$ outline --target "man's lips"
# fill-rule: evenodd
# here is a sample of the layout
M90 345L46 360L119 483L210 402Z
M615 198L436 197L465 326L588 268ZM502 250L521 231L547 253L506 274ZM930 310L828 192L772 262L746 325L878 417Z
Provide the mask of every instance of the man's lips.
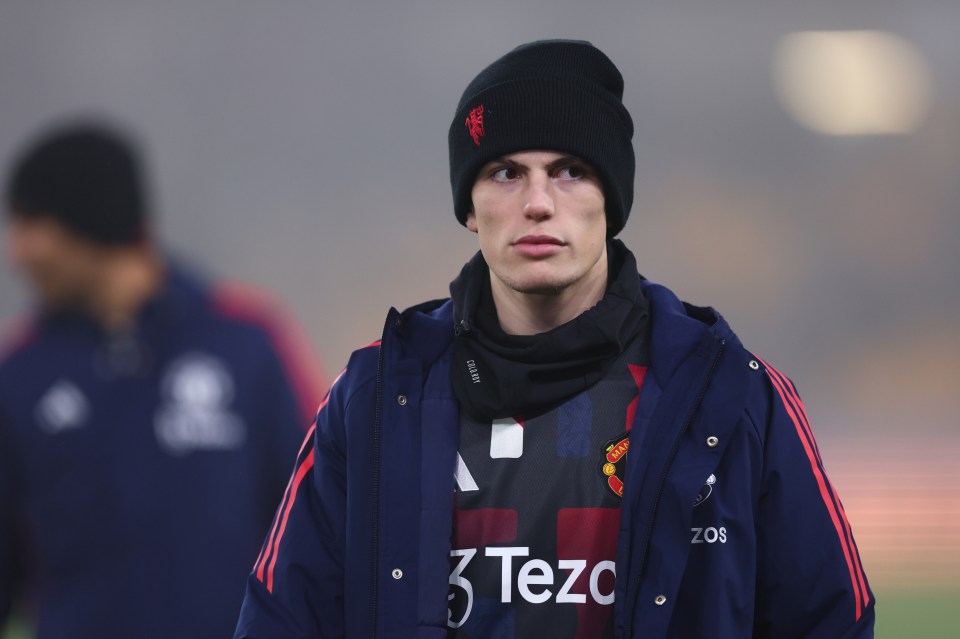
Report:
M565 244L560 240L551 236L543 235L529 235L521 238L515 242L515 245L525 244L528 245L553 245L562 246Z
M564 242L551 236L543 235L529 235L521 238L513 244L514 248L522 255L529 257L546 257L554 254L558 252L565 246Z

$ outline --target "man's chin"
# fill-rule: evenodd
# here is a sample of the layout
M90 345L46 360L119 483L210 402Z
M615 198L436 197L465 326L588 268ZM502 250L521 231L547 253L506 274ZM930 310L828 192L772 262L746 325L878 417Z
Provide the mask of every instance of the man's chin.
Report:
M507 284L517 292L530 295L537 295L556 296L561 294L569 287L576 282L576 280L553 278L546 278L542 279L533 279L525 281L522 280Z
M579 281L580 277L567 273L561 273L554 269L543 268L548 265L542 263L533 265L523 265L504 271L502 277L495 275L504 284L515 292L532 295L541 295L554 296L562 294L565 290Z
M554 286L555 287L543 286L538 287L533 287L521 289L516 289L518 292L529 295L546 296L559 296L566 287Z

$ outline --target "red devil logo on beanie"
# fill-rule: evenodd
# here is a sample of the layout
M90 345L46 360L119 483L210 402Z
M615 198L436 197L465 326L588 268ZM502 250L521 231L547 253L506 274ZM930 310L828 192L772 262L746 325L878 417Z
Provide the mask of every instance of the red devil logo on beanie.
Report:
M483 115L485 106L481 105L471 110L465 122L466 127L476 146L480 147L480 138L485 135L484 122Z

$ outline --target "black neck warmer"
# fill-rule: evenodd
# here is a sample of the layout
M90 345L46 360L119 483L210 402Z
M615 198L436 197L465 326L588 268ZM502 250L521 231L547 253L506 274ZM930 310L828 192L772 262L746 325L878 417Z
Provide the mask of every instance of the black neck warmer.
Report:
M531 336L508 335L500 328L491 292L489 268L479 251L465 266L450 286L454 307L455 334L452 371L453 390L462 407L473 417L482 421L515 416L533 417L580 393L604 377L616 359L634 339L648 337L648 303L642 293L635 258L619 239L608 241L609 274L605 295L596 305L572 320L547 332Z

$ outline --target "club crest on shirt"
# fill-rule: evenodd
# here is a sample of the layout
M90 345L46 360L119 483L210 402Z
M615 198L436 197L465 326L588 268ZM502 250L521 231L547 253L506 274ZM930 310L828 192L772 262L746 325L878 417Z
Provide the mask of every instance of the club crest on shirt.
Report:
M166 371L161 388L165 399L155 415L155 431L159 444L171 454L180 455L196 450L228 450L240 447L247 436L244 422L230 408L234 393L234 385L232 377L224 364L214 357L200 353L188 353L175 360Z
M604 445L601 459L598 465L598 469L610 490L620 498L623 494L627 455L630 443L628 432L610 440Z

